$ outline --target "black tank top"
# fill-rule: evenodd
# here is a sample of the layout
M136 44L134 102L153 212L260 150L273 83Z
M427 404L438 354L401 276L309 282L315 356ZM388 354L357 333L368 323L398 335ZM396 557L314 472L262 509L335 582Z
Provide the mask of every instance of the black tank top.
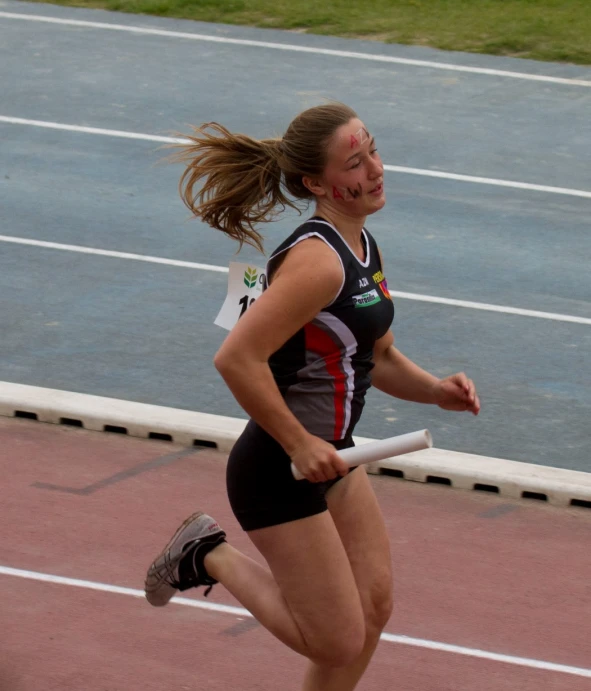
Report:
M351 436L363 409L366 392L371 384L372 355L375 341L384 336L390 327L394 316L394 307L383 272L376 242L364 228L362 234L366 257L364 262L357 257L335 227L322 219L312 218L294 231L273 253L267 264L267 276L271 276L281 259L281 255L298 243L310 237L320 238L336 252L343 267L343 283L336 298L270 357L269 364L275 380L290 410L310 433L327 440L340 440Z

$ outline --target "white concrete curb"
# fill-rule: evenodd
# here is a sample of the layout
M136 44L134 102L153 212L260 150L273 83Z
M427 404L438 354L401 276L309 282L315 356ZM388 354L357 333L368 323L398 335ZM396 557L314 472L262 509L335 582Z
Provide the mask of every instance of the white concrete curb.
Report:
M187 446L206 445L228 453L244 428L246 420L109 398L5 382L0 382L0 416L25 417L48 423L77 425L89 430L122 432L134 437L165 439ZM544 500L556 506L576 505L591 508L591 473L481 456L433 448L369 464L370 472L387 474L411 481L440 483L463 489L491 491L512 499L527 497ZM374 440L355 436L357 445Z

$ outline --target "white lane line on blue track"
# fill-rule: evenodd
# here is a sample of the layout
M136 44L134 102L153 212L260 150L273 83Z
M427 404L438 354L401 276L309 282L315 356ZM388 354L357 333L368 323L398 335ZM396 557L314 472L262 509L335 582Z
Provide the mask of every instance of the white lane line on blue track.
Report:
M540 670L568 674L591 679L591 669L582 668L534 659L502 654L428 640L386 633L382 633L381 640L385 642L424 648L437 651L474 657L502 663L532 668ZM143 599L145 595L143 590L117 586L103 583L65 577L8 567L0 565L0 575L80 588ZM243 608L180 597L172 599L170 604L191 607L241 617L253 617L249 611Z
M131 260L223 273L228 273L229 269L226 267L151 256L51 242L12 236L0 235L1 242L95 255ZM591 325L591 318L540 311L483 303L398 291L390 290L390 294L397 298L493 312L545 319L580 324Z
M92 248L88 247L43 241L17 237L0 235L0 242L4 242L72 252L145 262L160 264L184 268L196 269L224 273L229 273L228 267L220 267L212 265L145 255Z
M479 67L440 62L404 58L393 56L322 48L274 42L268 42L175 31L128 25L51 17L42 15L23 14L6 12L0 12L0 18L11 20L21 20L92 29L119 31L144 35L149 35L260 48L370 61L477 74L490 76L511 78L581 87L591 87L591 80L569 78Z
M384 164L384 170L391 172L437 178L502 187L587 198L591 199L591 191L582 190L491 178L453 173L449 172L407 167ZM179 144L188 141L182 138L82 126L43 121L0 115L0 123L12 124L60 130L88 134L157 142L168 144Z

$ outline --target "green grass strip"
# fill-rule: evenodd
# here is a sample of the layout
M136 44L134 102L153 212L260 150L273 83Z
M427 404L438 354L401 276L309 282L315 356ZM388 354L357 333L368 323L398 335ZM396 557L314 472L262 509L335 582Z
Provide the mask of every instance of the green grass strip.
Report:
M539 60L591 64L591 0L357 0L189 0L58 0L57 4L198 20L202 21L281 29L312 33L434 47L439 49L510 56Z

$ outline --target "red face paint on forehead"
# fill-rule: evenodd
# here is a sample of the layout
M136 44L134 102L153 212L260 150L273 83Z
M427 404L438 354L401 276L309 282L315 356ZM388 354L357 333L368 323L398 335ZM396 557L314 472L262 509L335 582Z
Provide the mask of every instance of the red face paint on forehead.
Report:
M350 135L350 148L354 148L359 145L365 143L370 137L369 132L363 126L354 134Z

